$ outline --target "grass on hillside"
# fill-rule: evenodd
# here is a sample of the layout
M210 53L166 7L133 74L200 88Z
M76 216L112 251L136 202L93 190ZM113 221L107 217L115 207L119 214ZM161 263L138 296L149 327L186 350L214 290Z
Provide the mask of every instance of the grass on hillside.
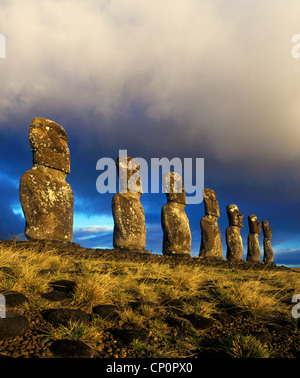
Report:
M147 328L151 333L154 344L135 340L131 346L139 355L147 357L183 357L195 355L204 336L203 332L195 329L181 337L167 324L168 308L161 305L167 303L176 310L176 300L182 301L181 312L186 315L195 313L213 319L225 309L258 321L263 321L281 318L291 321L291 307L286 304L294 294L300 293L300 279L298 273L274 271L251 271L233 270L203 266L172 265L155 263L140 263L108 261L104 259L86 258L57 254L54 249L37 252L34 248L19 250L1 247L0 252L0 291L20 291L28 297L29 302L24 305L25 310L34 312L60 306L61 305L42 298L42 294L50 291L49 282L63 279L76 281L77 285L72 298L61 307L80 308L90 313L93 307L99 304L113 304L120 307L120 321L108 321L95 317L89 325L72 323L67 326L54 327L50 326L42 331L49 340L62 338L79 339L92 345L100 341L106 329L112 326L122 327L124 324L140 328ZM228 355L236 357L268 357L268 349L252 336L231 335L224 339L224 349ZM151 306L146 304L135 310L125 306L136 298L156 304Z

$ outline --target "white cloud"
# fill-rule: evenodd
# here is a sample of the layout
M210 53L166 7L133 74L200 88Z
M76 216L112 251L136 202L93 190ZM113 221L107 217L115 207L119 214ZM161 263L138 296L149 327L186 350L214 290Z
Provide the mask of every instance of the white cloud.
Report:
M113 227L111 226L103 226L91 225L93 226L88 226L80 228L81 227L78 227L74 229L74 233L91 234L97 234L105 232L109 232L113 231Z
M7 58L0 61L0 122L15 116L23 117L29 121L34 110L39 109L41 115L48 116L58 111L83 116L92 113L107 117L128 112L130 103L138 103L144 106L149 117L156 120L167 119L174 123L182 125L186 134L194 141L200 140L203 135L207 137L214 154L225 160L234 161L242 156L271 165L290 162L300 158L299 140L300 136L300 89L299 85L300 61L291 58L291 36L300 32L298 20L300 5L299 0L264 0L242 1L180 0L79 0L75 1L67 0L23 0L22 4L16 0L0 1L1 22L0 32L6 36L7 46Z

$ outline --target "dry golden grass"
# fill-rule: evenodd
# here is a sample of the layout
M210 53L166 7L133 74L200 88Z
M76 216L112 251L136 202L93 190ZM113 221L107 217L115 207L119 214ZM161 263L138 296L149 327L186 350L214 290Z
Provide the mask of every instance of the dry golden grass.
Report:
M221 303L238 308L242 311L249 311L255 316L267 316L279 308L282 300L300 292L300 281L298 273L289 273L274 271L233 271L201 266L194 266L178 265L172 268L169 264L147 263L142 264L79 258L68 255L60 255L48 250L42 251L37 253L35 249L16 250L12 248L1 248L0 253L0 267L10 268L11 272L0 270L0 290L17 290L33 298L40 298L40 294L49 290L48 282L58 279L72 279L76 281L77 285L73 300L76 305L92 307L98 303L113 303L121 305L136 298L156 303L163 299L168 300L194 297L200 293L206 295L208 301L198 301L197 313L212 313L217 303ZM193 311L186 305L186 312Z
M295 294L300 294L300 274L295 272L269 271L251 271L233 270L204 266L190 266L182 265L172 266L168 264L121 262L92 258L86 259L78 256L62 255L48 249L37 252L35 248L19 249L1 247L0 252L0 291L16 290L22 292L31 300L23 306L28 310L44 309L53 307L53 303L43 298L42 294L50 290L48 282L61 279L74 280L77 285L72 298L66 306L83 308L90 312L93 307L99 304L116 304L125 310L120 311L120 324L129 324L133 326L150 328L154 339L158 340L161 346L157 351L141 342L137 342L133 345L137 351L143 349L148 356L178 357L181 349L192 355L201 336L196 330L194 336L188 336L182 342L169 329L165 321L166 315L162 303L178 299L182 301L181 311L186 315L196 314L208 317L214 317L226 308L230 308L254 319L271 319L279 316L291 320L291 308L286 303ZM104 323L99 320L88 326L76 324L55 328L50 326L46 331L47 337L54 339L64 336L70 338L79 338L83 340L98 340L103 331ZM255 339L231 339L230 350L238 355L244 353L239 349L250 350L255 346ZM124 309L127 304L138 299L151 302L153 306L143 305L138 310ZM156 309L160 309L160 318L155 317ZM258 344L261 349L261 354L265 353L265 349Z

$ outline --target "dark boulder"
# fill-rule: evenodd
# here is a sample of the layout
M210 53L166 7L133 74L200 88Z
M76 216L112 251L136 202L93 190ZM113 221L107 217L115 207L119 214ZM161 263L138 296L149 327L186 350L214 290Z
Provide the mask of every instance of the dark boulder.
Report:
M93 351L88 345L83 342L79 340L60 339L53 342L50 347L50 351L52 352L55 357L66 358L89 358L93 357Z
M104 305L98 305L94 307L93 306L92 312L97 315L104 319L109 320L116 320L120 318L118 311L120 309L116 306L112 305L108 305L102 304Z
M89 316L87 313L82 310L78 309L71 309L68 308L64 309L55 309L45 310L41 313L45 320L49 322L54 325L58 325L60 324L65 325L70 321L74 322L78 322L85 323L89 322Z
M19 306L25 303L25 302L29 302L28 298L23 294L19 292L15 291L6 291L8 292L2 291L0 294L4 295L6 303L6 306L14 307Z
M74 292L76 288L76 282L68 280L57 280L59 281L54 281L49 283L49 286L54 289L52 290L62 291L69 294L74 293Z
M14 312L7 312L6 314L6 318L0 318L0 339L4 339L13 338L24 334L29 328L29 323L26 317Z

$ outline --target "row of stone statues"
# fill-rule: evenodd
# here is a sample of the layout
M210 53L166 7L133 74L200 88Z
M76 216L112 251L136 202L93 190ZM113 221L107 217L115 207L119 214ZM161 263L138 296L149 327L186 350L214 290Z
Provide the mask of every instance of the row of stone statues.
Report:
M66 181L66 177L70 172L70 152L68 146L68 137L64 128L53 121L43 118L37 117L32 120L29 132L29 139L33 155L33 167L22 176L20 183L20 199L26 222L25 235L28 239L39 240L58 240L72 242L73 234L73 208L74 198L72 189ZM133 159L127 156L118 158L116 162L119 178L121 169L127 173L120 181L120 192L114 195L112 201L112 211L114 222L113 245L115 249L123 249L141 252L146 252L146 231L144 210L139 198L143 194L141 178L137 180L134 186L127 187L131 177L139 171L139 166L136 161L133 165ZM191 249L191 235L188 217L185 212L186 198L184 186L181 177L176 173L170 172L162 177L167 198L167 202L163 207L161 213L161 222L163 233L163 254L189 254ZM222 250L221 233L217 222L220 215L219 207L215 192L210 189L204 189L205 216L201 219L201 244L199 256L208 257L222 258ZM243 226L242 220L243 216L236 205L229 205L226 210L228 215L229 225L226 231L227 259L241 259L243 251L243 245L240 230ZM260 261L260 251L258 237L260 233L260 225L255 215L249 215L249 221L250 233L248 239L248 246L247 261ZM267 221L263 221L264 237L264 262L273 262L273 253L271 245L271 230Z
M205 216L201 219L201 244L199 256L208 257L213 257L222 258L222 253L221 232L217 222L220 216L219 207L215 192L211 189L204 189ZM229 221L229 225L226 229L226 240L227 248L226 257L229 261L233 259L237 260L242 258L243 250L243 242L240 232L243 227L243 216L235 204L230 204L226 209ZM247 243L247 253L246 260L253 262L260 261L260 247L258 238L261 233L261 224L257 219L256 215L248 215L249 233ZM270 263L274 260L272 245L271 247L272 230L269 225L268 221L263 221L262 224L264 236L263 245L264 252L263 259L264 263Z

